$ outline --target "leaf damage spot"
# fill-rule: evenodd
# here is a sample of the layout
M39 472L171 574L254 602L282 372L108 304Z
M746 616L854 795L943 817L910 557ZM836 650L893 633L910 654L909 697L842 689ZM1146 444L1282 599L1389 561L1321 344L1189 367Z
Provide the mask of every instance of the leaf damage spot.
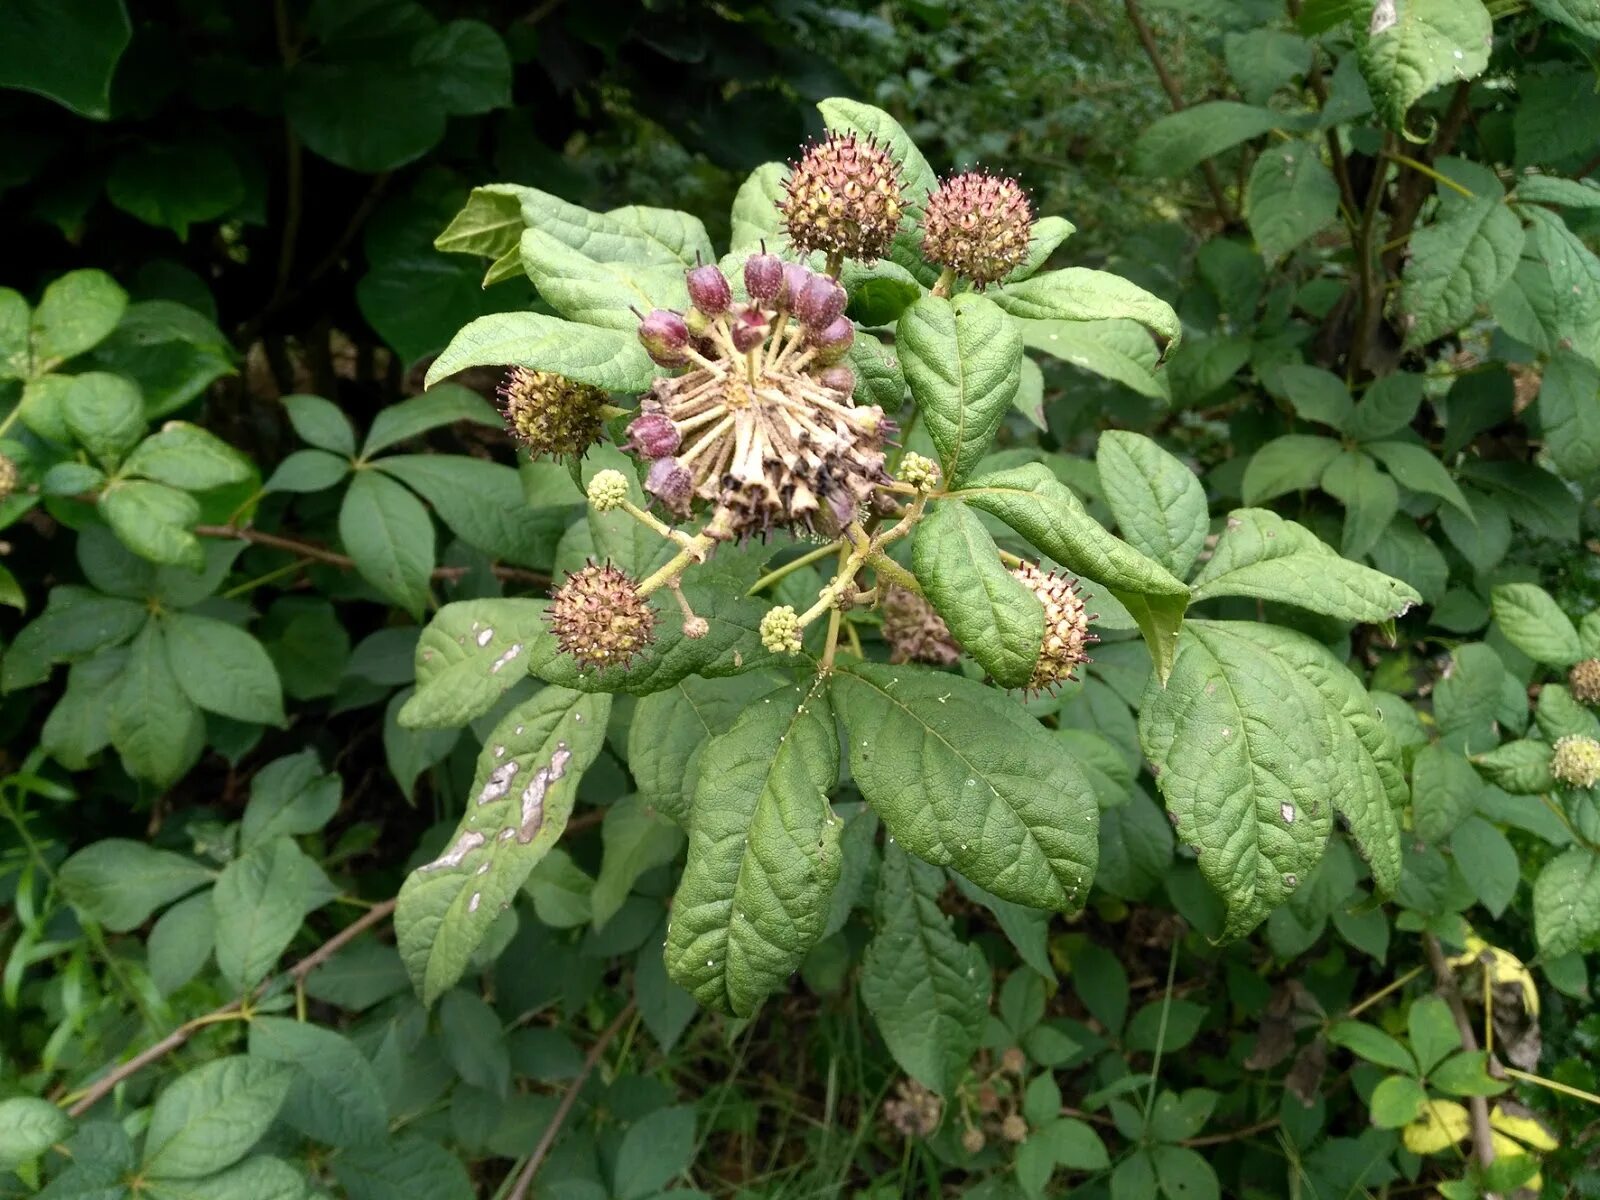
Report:
M459 867L467 855L484 844L486 840L482 833L470 830L461 834L453 846L433 862L420 866L419 871L423 872L446 868Z
M533 840L543 823L544 802L549 786L563 777L572 754L566 742L558 742L549 762L535 773L522 793L520 819L515 832L519 842L525 845Z

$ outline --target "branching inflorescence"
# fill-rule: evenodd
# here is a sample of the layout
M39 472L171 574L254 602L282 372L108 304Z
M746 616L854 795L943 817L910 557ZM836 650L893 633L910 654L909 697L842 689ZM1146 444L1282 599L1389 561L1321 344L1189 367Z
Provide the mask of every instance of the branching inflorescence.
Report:
M547 616L559 646L587 669L625 666L651 643L658 619L647 598L664 587L672 591L689 637L705 636L709 623L692 611L680 585L683 574L722 544L786 533L817 539L837 554L838 570L807 609L776 605L761 622L761 642L774 654L799 654L807 627L832 613L821 663L830 669L837 646L840 612L861 603L880 606L894 658L953 665L961 650L911 574L887 553L917 526L942 484L939 464L913 451L904 454L894 474L887 465L896 425L879 406L855 403L857 375L847 361L857 336L839 274L846 258L870 263L888 254L909 212L903 171L888 150L874 140L834 133L809 147L791 169L777 213L794 252L823 259L823 271L760 248L737 270L742 296L718 265L701 264L685 272L690 308L639 313L638 340L656 365L667 370L640 399L622 446L640 462L645 508L633 503L628 476L613 469L595 474L586 494L597 512L623 511L678 547L672 560L639 581L611 564L589 564L555 592ZM962 278L975 290L1008 277L1027 257L1033 217L1026 196L1013 180L971 171L948 179L929 195L919 231L923 255L943 270L937 295ZM574 458L600 439L607 418L620 415L600 390L541 372L514 369L501 390L508 426L531 454ZM1049 689L1068 679L1094 637L1074 581L1025 562L1013 572L1045 608L1045 634L1030 689Z

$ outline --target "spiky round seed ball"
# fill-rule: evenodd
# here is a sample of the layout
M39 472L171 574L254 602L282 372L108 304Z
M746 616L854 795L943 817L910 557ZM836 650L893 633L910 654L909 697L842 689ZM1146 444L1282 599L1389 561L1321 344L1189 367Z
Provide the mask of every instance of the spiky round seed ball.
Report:
M1552 775L1561 783L1576 788L1592 788L1600 781L1600 741L1581 735L1566 735L1555 741L1551 764Z
M567 582L554 593L545 614L560 649L574 657L582 667L598 669L627 664L652 642L656 615L645 597L640 596L634 581L615 566L591 564L569 576Z
M1086 647L1098 639L1089 632L1089 618L1073 579L1042 571L1033 564L1026 562L1012 572L1013 576L1030 589L1044 606L1044 635L1038 660L1028 686L1030 690L1039 691L1051 689L1062 682L1075 679L1074 668L1089 660Z
M602 408L607 398L605 390L576 382L558 374L514 367L507 374L499 390L500 405L509 432L535 458L543 456L566 458L580 457L601 438L603 430Z
M851 134L831 132L821 141L809 146L789 175L779 208L789 237L797 248L806 253L817 251L871 262L885 255L905 213L901 169L885 148Z
M905 588L891 585L883 597L881 634L890 651L890 663L920 662L940 666L951 666L959 659L960 649L944 621L924 598Z
M1022 1075L1026 1068L1026 1059L1022 1050L1013 1046L1004 1051L1001 1058L1001 1069L1013 1075Z
M976 1154L982 1151L986 1142L983 1132L976 1127L969 1127L963 1133L961 1139L961 1145L968 1154Z
M0 501L7 499L15 492L19 482L19 471L15 461L8 456L0 454Z
M1589 658L1579 662L1572 667L1569 673L1568 682L1573 697L1583 704L1600 707L1600 658Z
M621 472L613 469L606 469L597 473L590 481L587 488L587 498L596 511L602 513L611 511L619 507L627 498L629 490L628 480Z
M899 481L921 490L928 490L936 485L940 477L940 468L936 462L918 453L908 451L902 459L897 474Z
M800 626L797 614L792 607L786 605L772 608L762 618L759 628L762 645L773 654L798 654L802 647Z
M1001 1136L1006 1140L1013 1143L1020 1143L1026 1140L1029 1130L1027 1122L1020 1114L1013 1113L1006 1116L1002 1121L1000 1127Z
M1014 180L975 171L952 176L929 195L923 218L923 252L928 261L950 269L979 288L1006 278L1026 260L1032 230L1032 209L1023 190Z

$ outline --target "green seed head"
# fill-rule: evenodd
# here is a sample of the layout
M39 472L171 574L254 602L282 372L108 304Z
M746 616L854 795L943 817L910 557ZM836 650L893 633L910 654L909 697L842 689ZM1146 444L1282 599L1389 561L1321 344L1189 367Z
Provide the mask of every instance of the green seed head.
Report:
M929 490L937 484L940 474L940 468L936 462L915 452L907 452L902 459L897 474L898 480L922 491Z
M802 648L801 629L797 614L793 608L785 605L772 608L762 618L759 629L762 645L773 654L798 654Z
M597 473L591 480L587 489L587 498L596 511L602 513L611 511L619 507L627 498L629 490L628 480L621 472L613 469L606 469Z

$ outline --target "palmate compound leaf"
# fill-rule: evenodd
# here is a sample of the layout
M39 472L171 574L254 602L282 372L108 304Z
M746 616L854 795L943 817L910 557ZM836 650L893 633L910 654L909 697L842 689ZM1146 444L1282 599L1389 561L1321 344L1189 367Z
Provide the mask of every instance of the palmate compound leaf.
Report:
M549 686L509 713L494 730L480 754L466 814L440 857L412 872L402 887L395 919L400 953L424 1004L430 1004L460 978L472 954L502 910L566 827L580 777L602 749L611 702L609 694L587 695Z
M798 968L823 932L843 860L839 841L844 827L827 800L838 779L839 747L832 704L824 683L809 692L791 683L753 703L736 725L705 747L690 814L688 860L674 900L665 956L668 974L705 1006L747 1017Z
M950 1093L979 1043L988 1011L991 973L979 947L957 938L937 902L945 881L941 872L913 858L892 842L886 847L876 901L877 932L864 955L860 993L897 1063L918 1082L940 1094Z
M898 842L929 863L950 867L1000 898L1038 908L1068 911L1080 907L1094 876L1098 854L1099 806L1085 777L1067 753L1067 743L1047 731L1018 705L1005 701L976 681L913 667L850 662L834 675L833 695L848 736L849 761L856 784Z
M1400 849L1395 808L1405 797L1397 746L1356 680L1320 645L1292 631L1248 623L1191 621L1166 689L1151 684L1140 719L1140 737L1181 840L1197 848L1200 871L1228 903L1227 935L1244 935L1290 896L1320 860L1336 812L1346 820L1381 889L1389 890L1398 882Z

